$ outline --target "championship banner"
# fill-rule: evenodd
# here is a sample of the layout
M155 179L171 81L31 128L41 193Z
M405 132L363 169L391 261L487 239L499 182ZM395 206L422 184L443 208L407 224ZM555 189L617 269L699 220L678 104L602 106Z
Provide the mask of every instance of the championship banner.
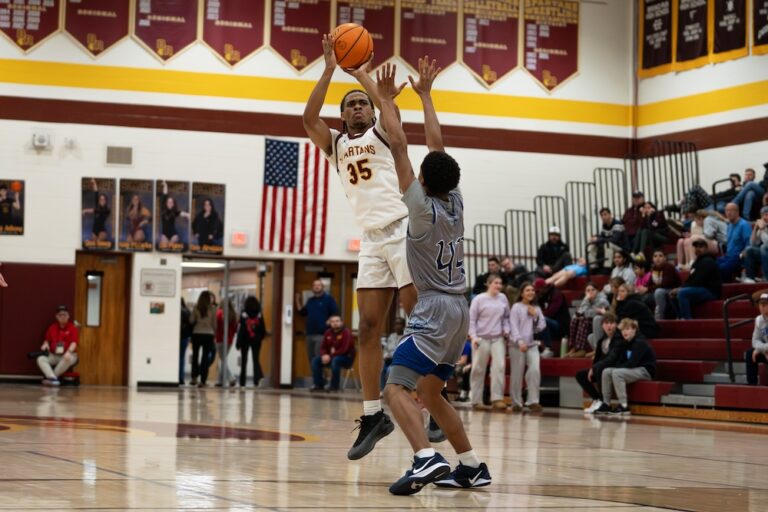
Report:
M81 232L82 248L86 250L114 250L115 234L116 179L82 178L81 193L82 217Z
M157 250L165 252L184 252L189 248L190 186L188 182L157 180L156 185L156 194L157 200L155 210L157 214L156 230L155 237Z
M164 62L175 56L194 43L197 38L198 10L198 2L194 0L136 0L134 12L135 16L132 29L134 37L156 57Z
M396 16L394 0L337 0L337 25L353 22L363 26L369 31L374 43L374 58L372 64L373 68L377 67L394 56Z
M673 65L673 32L672 28L673 20L673 5L672 0L641 0L640 11L640 24L639 31L640 67L638 74L641 78L645 78L672 71Z
M292 0L288 2L281 0L272 0L272 14L270 34L270 45L276 53L298 71L303 70L323 55L322 36L331 32L331 0Z
M67 0L65 4L64 29L84 49L92 56L96 57L129 35L130 0Z
M679 71L691 69L709 64L708 37L709 17L708 0L678 0L678 8L676 30L676 48L674 70Z
M579 3L575 0L525 0L523 12L525 44L524 50L525 60L525 68L546 90L551 91L573 76L578 72Z
M23 52L29 51L60 30L59 0L2 0L0 4L0 31Z
M149 180L120 179L120 233L118 248L122 250L141 252L152 251L153 230L154 182Z
M752 53L756 55L768 54L768 0L752 0L753 10L752 17L753 23L752 34L753 32Z
M399 51L399 56L415 71L418 67L418 59L426 55L432 59L436 59L439 66L445 69L457 60L458 28L458 22L459 0L402 0L401 5Z
M713 35L713 45L710 57L710 62L716 63L743 57L748 55L747 28L747 0L713 0L709 5L711 10L710 17L710 31Z
M193 183L192 188L192 207L193 217L191 226L192 236L189 248L191 253L208 254L223 254L223 246L225 201L225 184Z
M202 39L224 62L233 66L244 60L264 45L264 30L265 0L204 0L203 30Z
M24 235L24 180L4 180L0 179L0 235Z
M520 0L465 0L463 4L463 33L462 62L480 81L483 85L490 86L510 72L518 66L518 47Z

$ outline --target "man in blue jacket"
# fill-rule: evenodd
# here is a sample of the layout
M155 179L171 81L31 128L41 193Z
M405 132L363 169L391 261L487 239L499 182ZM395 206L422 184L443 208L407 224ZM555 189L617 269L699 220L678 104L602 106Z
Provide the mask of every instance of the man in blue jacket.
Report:
M324 333L328 328L328 320L333 315L339 315L337 303L331 295L325 292L322 280L318 279L313 281L312 288L313 296L308 299L305 304L301 304L301 298L297 293L296 300L296 308L299 315L306 317L306 326L305 330L307 353L308 358L311 366L313 359L320 354L320 346L323 340Z
M739 207L733 203L727 203L725 210L725 215L729 222L727 230L727 249L725 255L718 258L717 263L720 270L723 281L731 281L735 273L740 270L742 264L741 260L743 251L750 245L751 234L752 230L750 223L739 216Z

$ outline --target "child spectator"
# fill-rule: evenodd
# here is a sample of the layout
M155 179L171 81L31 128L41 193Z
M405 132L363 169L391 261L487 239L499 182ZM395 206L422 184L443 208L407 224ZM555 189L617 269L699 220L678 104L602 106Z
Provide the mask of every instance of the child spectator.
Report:
M617 330L617 320L615 314L608 311L603 317L601 325L603 334L602 339L595 339L592 335L590 337L594 343L595 350L591 368L578 371L575 377L580 386L592 399L591 405L584 410L589 414L596 411L602 403L600 393L594 384L600 384L603 369L615 366L626 351L626 342Z
M681 282L679 274L672 263L667 260L665 253L661 250L655 250L653 256L653 265L650 273L651 278L648 284L649 293L652 293L655 305L654 316L656 320L664 320L667 316L668 303L667 298L670 290L679 287Z
M617 292L615 313L620 322L625 318L633 319L639 324L639 328L643 335L648 338L652 338L658 336L659 332L659 327L655 320L651 309L646 306L638 295L635 293L633 285L627 283L620 285Z
M587 337L593 332L593 321L596 316L605 314L609 304L605 297L592 282L588 282L585 287L585 294L576 312L575 317L571 320L568 344L569 349L565 356L571 358L583 357L592 350Z
M758 300L758 306L760 314L755 318L755 325L752 336L752 347L745 352L744 358L747 370L747 383L750 385L758 385L758 366L760 362L768 364L768 294L764 291L760 293Z
M510 393L513 403L512 412L519 412L523 411L522 388L522 381L524 375L528 394L525 404L531 412L541 412L542 408L539 402L540 380L540 356L538 348L538 344L533 335L546 329L546 321L541 309L535 304L536 296L536 291L532 283L525 283L522 287L517 302L512 306L510 314L510 327L511 335L509 344L510 370Z
M768 206L764 206L760 211L761 218L755 222L750 240L751 244L746 250L744 260L744 266L746 270L746 277L741 281L745 283L756 283L758 268L761 268L764 279L768 274Z

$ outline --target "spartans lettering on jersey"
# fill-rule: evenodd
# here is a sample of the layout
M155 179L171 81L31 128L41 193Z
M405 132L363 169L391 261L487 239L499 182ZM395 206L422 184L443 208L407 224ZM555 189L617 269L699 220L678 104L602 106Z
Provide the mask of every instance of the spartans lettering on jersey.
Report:
M371 154L375 155L376 153L374 145L369 144L364 146L349 146L345 152L339 156L342 161L346 159L351 157L358 156L366 154Z

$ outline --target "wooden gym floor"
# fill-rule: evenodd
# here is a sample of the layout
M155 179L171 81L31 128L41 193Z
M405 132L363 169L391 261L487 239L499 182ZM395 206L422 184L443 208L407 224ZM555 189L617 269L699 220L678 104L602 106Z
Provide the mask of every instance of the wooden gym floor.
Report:
M119 388L50 389L35 386L3 385L0 389L0 510L229 510L233 511L334 510L410 510L641 511L664 510L709 511L768 511L768 427L639 417L626 420L585 418L578 412L552 409L539 416L460 410L475 448L490 466L494 484L482 490L443 490L431 486L412 497L391 497L386 488L409 466L410 450L399 429L382 441L368 457L352 463L345 458L352 439L353 420L362 406L354 393L312 395L298 391L194 389L138 391ZM436 446L453 463L457 459L446 442Z

